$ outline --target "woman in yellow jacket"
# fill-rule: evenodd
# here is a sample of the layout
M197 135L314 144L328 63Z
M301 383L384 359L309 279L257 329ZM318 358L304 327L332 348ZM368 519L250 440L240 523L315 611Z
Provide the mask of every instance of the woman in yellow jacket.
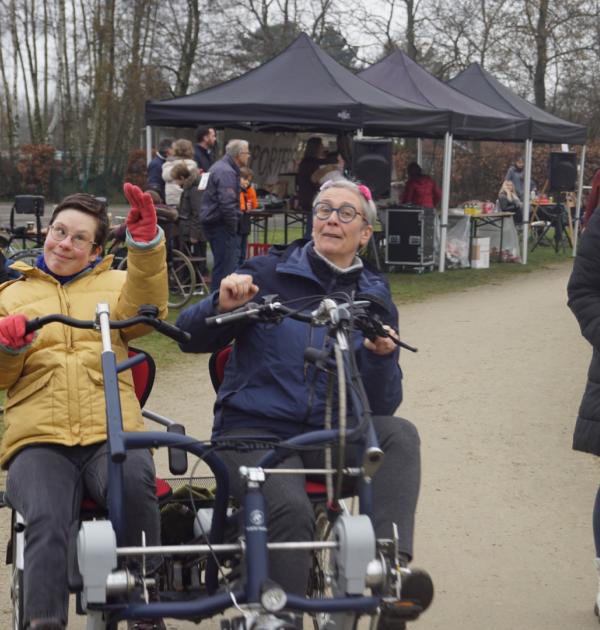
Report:
M98 331L76 329L56 323L44 327L37 336L24 334L27 319L57 312L81 319L93 319L97 302L109 303L111 319L124 319L135 315L142 304L157 304L161 318L167 314L167 279L164 237L156 222L156 213L150 196L131 184L125 184L125 194L132 207L127 218L128 271L111 270L112 257L100 258L109 228L105 206L92 196L77 193L64 199L53 211L43 251L34 268L19 262L12 266L22 277L0 285L0 389L7 390L4 412L5 429L0 450L0 464L8 469L7 494L10 504L25 517L24 619L31 629L65 629L67 622L67 546L69 525L77 518L83 490L102 506L106 504L107 466L106 419L101 367L101 340ZM160 543L159 517L155 494L155 469L149 451L130 451L124 464L125 516L128 526L126 545L140 544L142 529L151 545ZM129 371L118 376L125 430L143 430L143 422ZM119 361L126 358L128 340L150 332L145 326L112 333L113 348ZM148 626L133 626L164 628L160 621Z

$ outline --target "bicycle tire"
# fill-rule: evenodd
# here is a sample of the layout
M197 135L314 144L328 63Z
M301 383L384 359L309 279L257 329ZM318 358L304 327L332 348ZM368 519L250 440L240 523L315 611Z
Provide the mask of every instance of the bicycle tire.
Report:
M11 522L11 572L10 593L12 608L12 630L24 630L25 626L24 613L24 585L23 570L18 568L17 564L17 547L15 523L15 512L13 511Z
M169 292L168 303L169 308L181 308L187 304L193 296L196 285L196 275L193 265L187 256L178 250L172 249L167 259ZM127 257L124 257L117 267L122 270L127 270Z
M18 250L10 256L10 261L13 262L21 261L33 267L35 267L36 260L40 254L43 254L43 248L32 248L30 249L22 250Z

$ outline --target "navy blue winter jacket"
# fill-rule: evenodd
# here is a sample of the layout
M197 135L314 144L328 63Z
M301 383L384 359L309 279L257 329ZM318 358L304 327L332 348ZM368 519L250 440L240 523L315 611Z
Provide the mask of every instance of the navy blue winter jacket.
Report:
M212 352L235 340L234 348L227 364L224 379L219 389L215 409L214 435L233 428L251 427L269 430L284 438L323 426L327 376L304 363L304 351L307 346L322 348L326 331L286 318L278 325L252 322L236 323L210 328L205 325L205 317L217 314L218 291L208 298L184 310L177 319L177 325L192 334L191 342L180 347L186 352ZM318 296L333 295L340 302L346 301L343 294L371 300L373 310L379 314L384 322L397 329L398 315L385 280L380 274L363 268L344 274L338 274L314 252L313 242L297 241L287 248L274 246L267 256L251 258L238 271L252 276L260 291L253 300L260 303L264 295L277 294L279 300L306 311L313 311L320 301ZM402 374L398 364L399 350L382 357L364 348L361 333L354 333L352 339L360 371L373 413L379 415L392 415L402 400Z
M162 168L166 160L167 159L158 154L148 163L147 174L148 185L153 188L159 190L163 200L165 199L165 182L162 177Z
M226 155L211 166L209 170L210 176L202 200L200 211L200 219L203 224L224 224L235 233L237 233L237 226L240 213L240 169L230 155Z

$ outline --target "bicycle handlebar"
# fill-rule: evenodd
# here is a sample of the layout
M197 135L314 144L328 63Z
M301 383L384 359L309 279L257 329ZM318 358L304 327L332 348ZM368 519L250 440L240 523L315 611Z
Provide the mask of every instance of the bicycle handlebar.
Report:
M243 306L230 312L208 317L205 320L206 325L210 327L233 323L247 319L254 320L275 320L286 317L315 325L325 325L329 323L338 323L335 319L340 310L344 309L348 312L353 311L351 318L356 328L360 330L366 338L372 341L377 337L388 337L398 346L417 353L418 349L403 342L391 335L387 332L378 316L368 313L365 307L369 305L369 301L359 301L352 304L337 304L332 301L333 305L325 304L326 298L315 312L309 315L290 308L277 301L271 301L261 304L250 302Z
M179 343L186 343L190 341L191 337L189 333L182 330L163 320L158 319L150 315L141 314L124 320L110 320L110 329L121 329L140 324L148 325L154 328L158 332L169 337ZM52 314L31 319L26 322L26 334L33 332L50 323L61 323L71 327L85 329L93 329L97 328L97 323L93 320L81 320L60 314ZM141 312L145 307L140 307Z

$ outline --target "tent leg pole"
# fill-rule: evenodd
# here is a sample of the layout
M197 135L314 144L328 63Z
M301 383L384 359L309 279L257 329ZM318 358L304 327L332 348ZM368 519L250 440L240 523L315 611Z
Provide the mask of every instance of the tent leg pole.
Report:
M146 128L146 158L147 165L152 159L152 130L151 126L147 125Z
M577 188L576 207L573 234L573 249L572 254L575 258L577 251L579 228L581 217L581 211L583 187L584 170L586 155L586 145L583 145L580 160L579 172Z
M522 236L522 264L526 265L528 257L529 220L530 216L531 180L532 152L533 139L527 139L525 142L525 173L523 195L523 213Z
M445 267L446 245L449 206L450 180L452 156L452 134L446 131L444 142L444 158L443 171L442 194L442 216L440 230L439 272L445 272Z
M417 155L416 159L417 163L421 166L423 166L423 161L422 163L423 155L423 147L422 138L417 138Z

